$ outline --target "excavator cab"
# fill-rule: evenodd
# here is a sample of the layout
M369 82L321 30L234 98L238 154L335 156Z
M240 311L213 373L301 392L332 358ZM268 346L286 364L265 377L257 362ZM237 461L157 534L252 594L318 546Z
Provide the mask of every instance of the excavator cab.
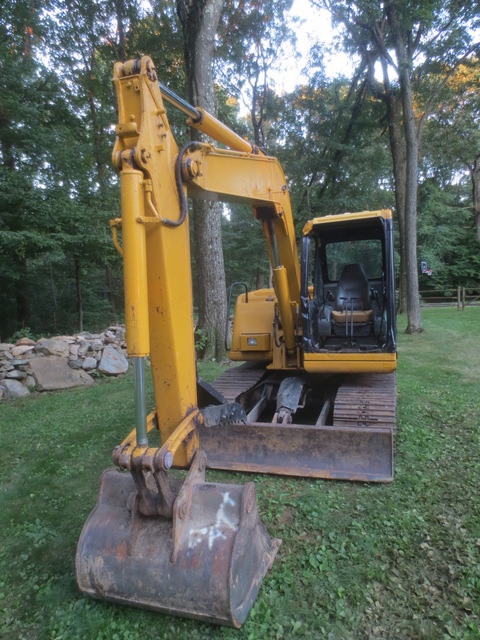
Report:
M372 353L384 354L395 353L396 345L394 276L393 271L393 231L390 211L380 211L328 216L314 219L306 225L302 251L302 289L303 349L306 354L324 353L339 354Z

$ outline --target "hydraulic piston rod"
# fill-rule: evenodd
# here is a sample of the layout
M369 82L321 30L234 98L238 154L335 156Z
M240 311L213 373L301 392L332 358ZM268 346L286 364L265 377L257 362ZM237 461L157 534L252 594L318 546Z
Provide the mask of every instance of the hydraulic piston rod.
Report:
M148 446L147 429L147 417L145 397L144 359L144 357L132 357L133 364L135 403L135 416L136 442L138 446Z
M217 141L236 151L240 151L248 153L259 152L259 150L253 148L252 144L240 136L207 112L200 108L197 108L191 105L164 85L159 83L160 90L163 98L169 102L184 113L189 116L188 124Z

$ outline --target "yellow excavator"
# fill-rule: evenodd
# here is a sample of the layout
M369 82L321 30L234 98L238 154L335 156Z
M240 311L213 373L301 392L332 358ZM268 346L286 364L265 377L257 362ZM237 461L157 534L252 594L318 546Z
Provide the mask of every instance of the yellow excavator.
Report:
M281 542L271 538L260 519L253 482L242 486L205 481L205 469L212 468L386 483L393 479L396 350L392 215L388 210L316 217L304 226L300 262L286 181L280 164L201 109L193 107L159 83L151 58L116 63L113 76L119 106L113 162L120 175L121 218L111 221L114 245L123 256L127 344L134 371L135 428L113 452L114 469L106 470L101 478L98 500L81 533L75 558L79 589L94 597L237 627L245 621ZM232 332L226 331L230 359L243 363L227 370L212 386L203 382L196 372L187 197L248 203L264 234L273 276L273 288L250 291L244 283L234 283L243 289L237 298ZM188 115L188 123L223 146L191 141L179 151L167 118L164 99ZM145 395L145 359L150 356L156 406L147 414ZM172 467L188 471L171 473Z

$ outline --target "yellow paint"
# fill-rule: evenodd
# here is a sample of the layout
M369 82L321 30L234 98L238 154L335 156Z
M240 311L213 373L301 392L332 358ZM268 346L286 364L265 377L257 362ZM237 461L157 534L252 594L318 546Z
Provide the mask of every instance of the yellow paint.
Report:
M132 357L148 355L150 350L148 319L147 272L146 239L144 226L138 222L138 218L143 216L144 206L144 197L142 185L143 173L139 171L125 170L120 173L123 246L124 282L125 298L125 319L128 355Z
M328 353L304 353L304 367L307 372L312 373L390 373L395 371L397 363L397 353L341 353L332 352Z
M229 354L230 359L235 361L248 360L271 361L273 357L273 323L275 298L273 289L264 289L248 293L248 304L244 293L237 298L235 310L235 320L233 328L232 342ZM259 343L257 348L250 346L246 351L245 344L246 340L244 336L257 335L270 336Z
M242 151L249 153L253 151L251 143L238 135L203 109L197 107L197 111L202 114L200 121L190 119L186 122L191 126L200 130L205 134L233 150Z
M175 220L180 217L179 201L175 182L174 169L178 149L166 118L163 102L150 59L145 57L141 62L140 75L125 75L122 63L115 64L114 83L117 93L119 119L116 143L112 154L115 166L121 171L122 235L126 300L126 315L130 313L127 339L129 354L144 355L149 351L150 355L161 441L163 445L197 405L189 235L188 219L179 227L169 227L164 224L145 224L145 219L156 220L151 204L161 217ZM194 438L178 448L174 463L186 467L199 444ZM132 169L132 156L137 168ZM140 318L136 313L138 307Z
M112 155L113 163L121 177L122 247L117 237L118 219L111 222L115 246L123 253L128 353L135 356L150 355L161 442L161 449L135 448L134 434L124 443L134 456L141 455L153 460L157 452L168 450L175 454L174 465L187 466L198 448L196 429L197 401L189 231L188 218L176 228L166 224L169 220L178 221L182 216L175 177L178 148L170 128L152 61L144 56L139 74L132 74L137 67L131 62L115 64L114 81L118 103L117 137ZM277 160L261 153L210 115L202 111L202 120L189 123L231 149L219 149L210 144L199 144L182 158L182 188L190 197L249 203L264 233L276 289L267 289L238 297L230 355L231 360L262 360L270 368L296 370L304 368L310 372L353 372L394 371L396 364L396 354L305 354L304 362L297 346L296 325L300 299L300 271L292 213L285 177ZM342 215L314 219L305 225L304 234L317 225L341 222ZM350 213L349 218L391 217L391 211ZM275 343L273 321L275 308L280 316ZM153 419L149 415L148 429L152 429Z
M289 352L293 351L296 345L295 328L294 322L292 316L292 310L290 304L289 291L288 287L287 274L285 267L281 266L273 269L273 276L278 302L283 331L283 337L286 347Z
M392 214L391 210L383 209L385 210L368 211L330 215L314 218L305 224L302 231L303 235L308 235L314 226L336 223L344 221L347 215L350 221L375 218L392 219Z
M242 351L271 351L272 347L271 342L271 334L269 333L262 334L254 333L248 333L244 334L241 334L240 338L241 348Z

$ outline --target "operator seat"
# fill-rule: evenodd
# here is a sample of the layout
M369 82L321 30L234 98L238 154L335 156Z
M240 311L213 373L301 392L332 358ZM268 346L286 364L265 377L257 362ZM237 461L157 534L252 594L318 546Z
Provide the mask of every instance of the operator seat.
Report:
M335 335L360 336L367 336L371 333L373 322L373 311L370 301L369 283L363 267L359 262L345 265L337 285L335 305L331 315L333 331Z

